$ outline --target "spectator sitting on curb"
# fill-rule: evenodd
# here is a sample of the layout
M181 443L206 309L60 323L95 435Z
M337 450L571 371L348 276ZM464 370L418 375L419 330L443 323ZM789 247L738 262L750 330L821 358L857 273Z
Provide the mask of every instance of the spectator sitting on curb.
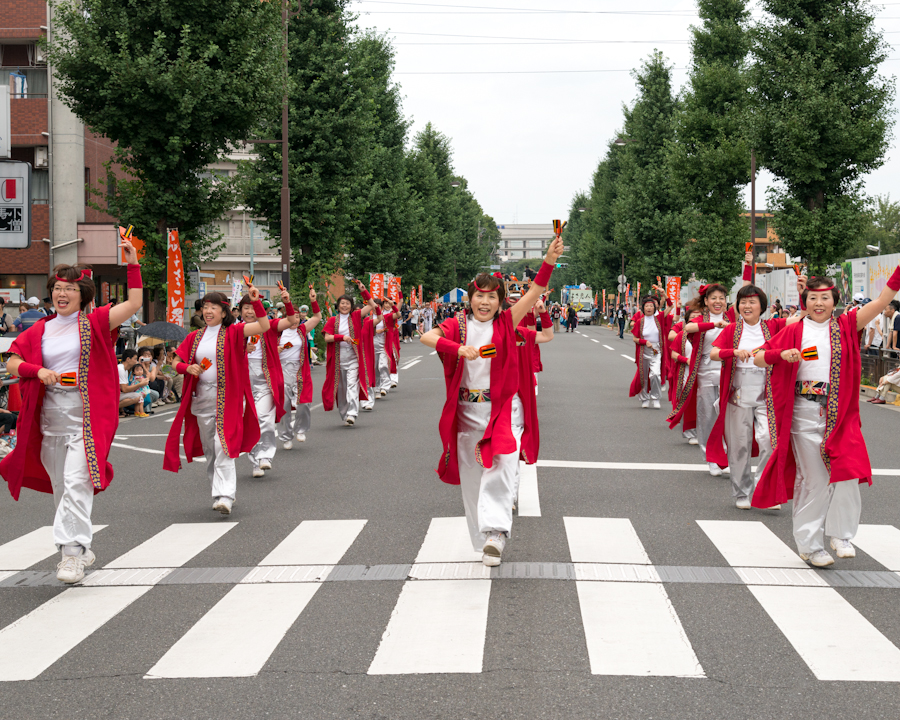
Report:
M132 367L132 371L129 375L129 381L133 387L140 387L137 391L141 399L141 403L135 407L135 417L149 417L152 413L151 408L153 407L155 392L146 385L141 386L142 381L149 380L147 370L144 364L138 362Z
M121 356L121 361L118 366L118 370L120 389L121 393L119 406L120 410L120 417L124 416L123 410L139 405L142 401L142 397L138 390L148 384L148 380L144 379L138 384L129 383L128 374L137 362L136 357L136 351L132 349L126 349Z
M886 397L888 392L893 392L898 394L898 398L893 404L900 404L900 367L896 367L886 375L880 378L878 387L876 392L876 396L868 401L870 404L887 404Z

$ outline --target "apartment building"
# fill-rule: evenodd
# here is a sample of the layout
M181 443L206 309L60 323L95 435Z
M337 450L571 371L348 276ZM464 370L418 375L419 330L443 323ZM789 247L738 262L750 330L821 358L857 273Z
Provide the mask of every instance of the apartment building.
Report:
M500 263L528 258L542 258L546 253L547 248L554 238L553 226L551 222L544 224L528 224L498 225L501 236L496 254Z

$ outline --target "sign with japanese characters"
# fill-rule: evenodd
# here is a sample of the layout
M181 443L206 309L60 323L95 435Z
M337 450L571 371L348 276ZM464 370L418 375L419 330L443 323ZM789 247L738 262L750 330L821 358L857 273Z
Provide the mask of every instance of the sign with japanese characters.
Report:
M31 165L25 162L9 161L0 161L0 248L21 249L29 247L31 240Z

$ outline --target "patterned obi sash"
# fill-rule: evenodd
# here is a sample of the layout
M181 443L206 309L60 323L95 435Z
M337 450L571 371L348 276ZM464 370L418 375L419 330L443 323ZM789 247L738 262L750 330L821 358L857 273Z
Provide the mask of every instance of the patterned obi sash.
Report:
M824 406L826 404L829 391L829 383L821 381L797 381L795 385L795 395L799 396L807 400L819 403Z
M458 400L461 402L476 403L491 402L491 398L490 389L472 389L460 387Z

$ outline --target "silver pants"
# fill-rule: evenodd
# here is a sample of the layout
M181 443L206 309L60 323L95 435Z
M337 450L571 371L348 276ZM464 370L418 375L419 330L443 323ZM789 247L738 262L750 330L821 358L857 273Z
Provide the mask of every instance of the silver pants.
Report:
M81 397L77 390L66 390L51 387L47 389L42 407L40 421L43 438L40 450L41 461L51 480L56 511L53 524L53 537L58 549L80 546L89 550L92 542L91 514L94 496L94 489L90 479L85 452L83 433L83 411Z
M389 391L391 383L391 378L389 358L385 348L385 336L383 334L375 336L376 369L378 390Z
M260 427L260 440L248 454L251 463L254 468L258 467L262 459L270 461L274 458L276 451L275 401L264 374L261 360L251 359L249 363L249 371L251 387Z
M852 540L857 533L861 512L861 499L858 480L854 479L833 483L820 454L826 424L824 406L797 396L795 400L791 432L791 445L797 464L793 504L793 534L799 553L808 554L825 548L825 535L841 539Z
M750 498L772 453L766 405L765 390L766 370L758 368L738 368L735 373L726 415L724 429L733 495L736 499ZM754 436L759 448L756 474L752 473L752 447Z
M661 364L661 356L660 352L655 353L647 346L642 346L642 369L640 401L659 400L661 396L661 384L660 380ZM650 387L649 393L647 392L648 376Z
M196 417L198 424L200 438L206 460L207 475L211 485L212 498L225 497L235 500L237 480L234 460L227 455L222 446L216 428L216 415L203 415Z
M311 425L311 403L298 403L297 393L298 389L297 376L299 368L299 363L285 362L283 366L285 385L285 413L278 424L279 438L283 443L293 438L294 433L307 434ZM295 406L297 411L292 411Z
M358 416L360 407L359 392L359 365L355 350L348 348L351 352L344 352L345 348L340 348L340 379L336 390L338 410L342 419L354 418Z
M521 438L524 431L524 410L518 395L513 402L512 415L512 430L517 442L516 452L503 455L495 455L490 470L478 464L475 455L476 443L482 439L490 417L491 403L459 403L457 414L458 422L457 445L462 497L473 548L480 552L488 534L494 530L511 534L512 518L512 507L516 498L519 474L519 454Z
M719 385L721 364L717 362L710 362L708 356L702 356L700 360L701 364L697 380L696 412L697 418L696 424L699 447L705 456L708 439L717 418L719 409Z

